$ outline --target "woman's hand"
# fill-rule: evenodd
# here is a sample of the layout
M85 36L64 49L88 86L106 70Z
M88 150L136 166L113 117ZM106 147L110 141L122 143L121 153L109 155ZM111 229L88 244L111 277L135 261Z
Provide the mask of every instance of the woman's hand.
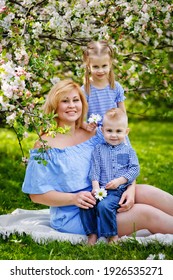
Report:
M133 185L128 186L127 190L123 193L121 198L119 202L120 208L118 210L119 214L120 212L124 212L129 210L133 207L135 200L135 183L131 184Z
M86 191L82 191L80 192L75 194L75 205L81 208L86 209L93 208L96 203L96 201L92 194L91 193L91 192Z

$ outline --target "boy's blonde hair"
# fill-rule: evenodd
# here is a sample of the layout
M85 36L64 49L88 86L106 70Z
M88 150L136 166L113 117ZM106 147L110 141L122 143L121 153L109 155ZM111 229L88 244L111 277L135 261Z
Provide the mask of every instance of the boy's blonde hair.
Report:
M83 122L87 112L88 107L86 99L79 85L72 80L70 79L66 79L61 81L60 81L52 87L47 96L43 109L46 114L52 113L56 114L60 101L63 99L64 95L72 91L72 90L76 90L78 93L82 103L82 113L80 117L76 122L76 126L77 128L81 126ZM56 119L58 125L58 115Z
M110 46L109 45L107 41L103 40L99 41L92 41L89 43L88 44L86 50L84 50L83 55L83 60L85 64L85 65L84 85L86 93L89 94L90 92L90 78L89 80L90 72L89 68L90 62L90 57L95 56L109 55L111 64L113 62L114 54L113 48ZM111 89L114 89L115 87L115 77L113 69L113 67L112 65L109 74L109 82Z
M103 124L104 126L104 122L106 119L111 120L117 122L115 121L120 121L124 123L127 128L128 124L128 119L127 115L122 109L118 108L113 108L109 110L105 113L105 114L103 118Z

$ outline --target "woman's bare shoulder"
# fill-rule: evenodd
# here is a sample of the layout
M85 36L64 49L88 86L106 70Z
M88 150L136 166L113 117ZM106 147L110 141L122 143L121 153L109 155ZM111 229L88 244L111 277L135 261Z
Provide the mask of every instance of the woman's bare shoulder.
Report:
M74 135L58 134L54 138L45 134L42 135L40 139L35 142L34 149L38 149L43 147L44 143L45 144L49 147L56 148L54 147L62 149L69 146L73 146L79 144L88 140L93 137L96 133L95 129L91 132L87 131L82 128L78 128L80 129L77 129L75 134Z
M42 147L42 142L41 144L40 140L37 140L35 143L33 148L36 149L38 149Z
M44 143L48 142L48 138L50 138L45 134L43 135L42 135L40 139L36 141L33 148L35 149L39 149L39 148L43 147Z

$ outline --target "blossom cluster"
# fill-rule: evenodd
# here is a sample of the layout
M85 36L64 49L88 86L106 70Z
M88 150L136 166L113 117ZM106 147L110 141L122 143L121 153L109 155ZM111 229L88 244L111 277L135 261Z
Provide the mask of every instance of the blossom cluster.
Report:
M74 78L80 82L83 75L84 68L82 64L82 51L90 40L106 39L116 52L114 60L116 79L120 79L122 84L129 95L138 92L145 101L152 99L148 93L152 92L153 100L159 100L160 95L165 100L171 100L172 86L172 67L169 63L169 51L173 44L171 12L173 8L172 1L139 1L135 0L129 1L95 0L89 1L85 0L65 1L50 0L46 1L24 0L18 1L0 0L0 86L0 109L8 125L15 126L21 135L26 135L27 129L34 130L33 122L37 128L41 125L42 115L40 108L47 93L52 85L60 79L67 78Z

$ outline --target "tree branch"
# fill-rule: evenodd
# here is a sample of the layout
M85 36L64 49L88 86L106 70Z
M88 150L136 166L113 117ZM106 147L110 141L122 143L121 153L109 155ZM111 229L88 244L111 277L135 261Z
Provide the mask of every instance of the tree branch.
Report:
M61 39L54 36L50 34L41 34L43 35L39 35L39 38L43 39L47 39L54 40L62 42L68 42L73 43L80 46L83 45L84 47L86 43L91 41L93 39L91 38L76 38L78 37L74 38L65 38Z
M19 2L15 0L9 0L9 2L20 6L25 9L25 7Z

